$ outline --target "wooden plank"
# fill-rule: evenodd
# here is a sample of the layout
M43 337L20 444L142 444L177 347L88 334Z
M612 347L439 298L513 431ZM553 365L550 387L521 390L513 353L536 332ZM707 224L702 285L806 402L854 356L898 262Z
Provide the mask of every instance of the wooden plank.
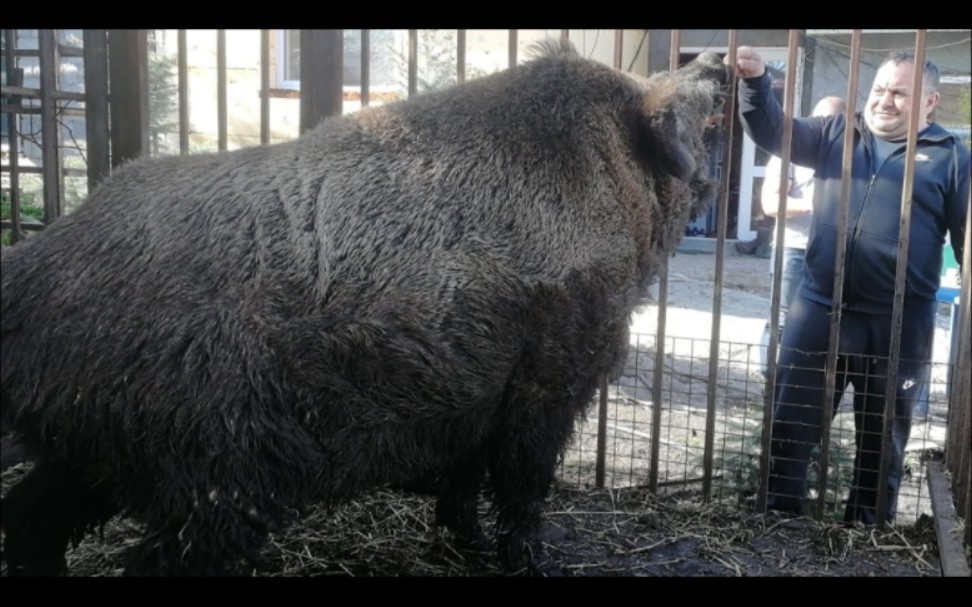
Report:
M972 482L966 482L965 499L965 537L964 541L967 548L972 548ZM966 480L970 481L969 476L972 475L972 467L966 467L963 472L966 476ZM972 440L972 431L968 435Z
M929 462L926 467L929 490L939 551L939 555L943 577L968 577L972 576L965 554L961 538L953 532L961 526L955 510L951 492L945 477L943 468L939 462Z
M953 476L953 491L956 496L957 507L963 510L967 513L965 518L966 524L966 531L972 524L972 517L967 516L970 508L969 502L970 488L972 484L972 449L970 449L970 443L972 443L972 432L969 425L969 416L967 415L963 431L965 438L962 460L959 470ZM966 409L969 406L968 393L967 392ZM967 541L967 545L972 543Z
M949 441L946 450L946 467L952 474L954 491L958 500L957 508L962 511L969 512L969 497L972 484L972 463L969 458L972 447L972 387L970 387L970 366L972 366L972 343L969 338L972 319L972 306L968 302L972 301L972 213L966 217L963 251L960 301L966 304L959 306L958 334L961 338L956 340L957 352L952 354L955 366L952 372L949 408ZM972 517L966 516L967 531L972 525ZM967 204L972 205L972 191Z
M108 65L107 60L108 47L107 42L107 29L85 29L83 35L84 40L86 133L87 139L87 168L88 186L89 192L111 173L109 135Z

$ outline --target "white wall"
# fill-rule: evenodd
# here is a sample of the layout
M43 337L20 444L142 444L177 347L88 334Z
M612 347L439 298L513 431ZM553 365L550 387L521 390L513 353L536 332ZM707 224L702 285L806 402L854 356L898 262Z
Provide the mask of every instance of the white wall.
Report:
M230 149L259 144L260 122L260 30L227 30L226 40L227 58L228 145ZM188 30L187 35L189 82L190 145L194 150L216 149L217 109L216 30ZM498 29L482 30L466 30L467 78L504 69L509 65L508 47L509 30ZM271 142L295 138L299 132L299 97L271 97ZM582 54L609 65L614 61L615 30L569 30L570 39ZM647 46L643 43L644 30L624 30L622 62L624 70L633 64L632 72L644 74L647 68ZM518 64L527 59L526 49L534 41L549 37L559 38L562 30L517 30ZM157 36L159 52L175 57L177 52L177 30L160 30ZM276 86L276 70L280 54L276 50L278 38L276 29L271 36L271 87ZM402 55L407 54L407 30L397 30L396 42ZM178 151L178 132L173 132L166 137L170 153ZM344 113L356 111L361 106L357 100L345 98ZM425 58L419 55L419 69L423 71ZM372 54L383 51L372 46ZM372 105L379 105L380 101L372 100Z

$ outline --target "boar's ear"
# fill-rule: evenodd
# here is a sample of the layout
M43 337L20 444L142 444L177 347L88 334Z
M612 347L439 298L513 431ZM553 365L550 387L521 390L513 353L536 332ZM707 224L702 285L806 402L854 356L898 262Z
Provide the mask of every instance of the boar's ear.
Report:
M669 80L648 93L644 98L638 128L638 146L654 170L661 170L680 180L687 181L696 170L696 162L692 153L693 149L691 138L682 120L676 110L676 86L674 81Z

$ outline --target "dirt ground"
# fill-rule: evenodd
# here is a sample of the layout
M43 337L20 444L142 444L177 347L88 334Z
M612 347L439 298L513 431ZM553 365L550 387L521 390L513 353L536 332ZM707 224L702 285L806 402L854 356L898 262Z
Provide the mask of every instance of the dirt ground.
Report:
M638 577L642 576L767 577L804 577L937 576L940 568L930 518L901 530L827 524L804 518L784 518L771 514L764 516L719 504L701 504L694 496L675 493L655 496L640 488L617 490L576 488L557 484L548 501L534 549L535 571L513 574L549 577ZM448 532L435 526L433 498L379 488L331 511L312 507L301 520L285 532L272 536L258 562L245 566L244 574L255 577L494 577L510 575L499 567L493 551L477 551L458 546ZM125 565L125 550L140 539L140 527L129 519L118 517L68 551L69 576L119 577ZM30 466L23 463L3 473L5 487ZM485 531L491 535L494 519L485 503L481 509Z

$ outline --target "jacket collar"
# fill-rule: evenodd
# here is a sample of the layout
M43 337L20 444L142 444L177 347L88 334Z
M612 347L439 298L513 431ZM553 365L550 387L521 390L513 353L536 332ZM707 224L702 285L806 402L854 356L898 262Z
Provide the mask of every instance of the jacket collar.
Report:
M958 142L957 137L937 123L932 122L919 134L918 141L935 142L940 142L952 139L954 144ZM863 112L858 112L856 116L855 126L859 133L861 133L866 144L869 149L873 149L873 142L872 138L875 136L866 123ZM906 140L902 140L899 145L905 145Z

